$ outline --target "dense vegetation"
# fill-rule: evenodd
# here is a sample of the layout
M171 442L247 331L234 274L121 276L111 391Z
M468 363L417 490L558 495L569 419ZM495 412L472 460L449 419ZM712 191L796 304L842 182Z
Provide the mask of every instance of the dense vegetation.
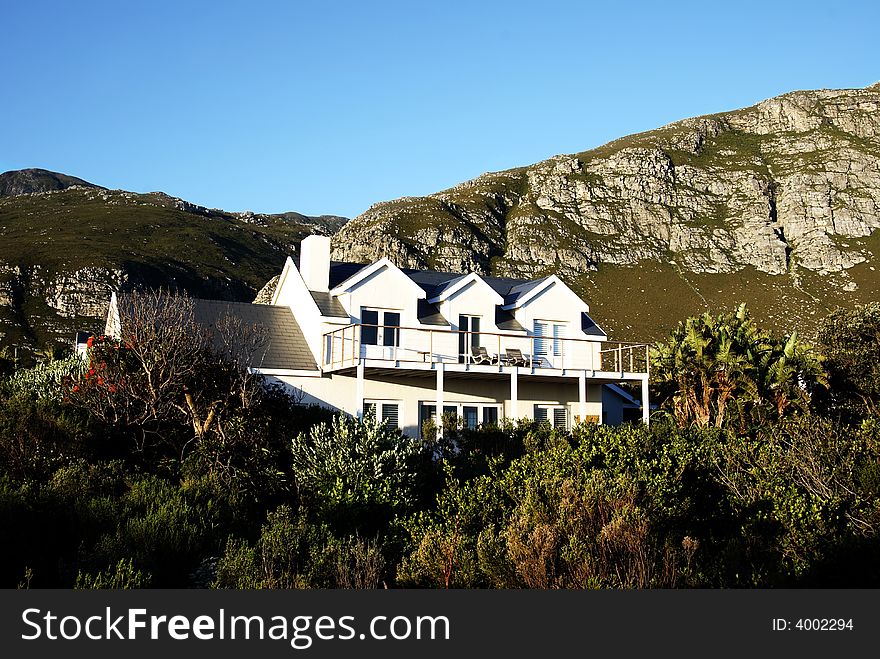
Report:
M796 335L778 338L755 327L745 310L685 320L655 347L654 389L660 405L649 427L580 425L569 434L527 421L469 430L449 419L444 437L415 441L370 418L363 422L305 406L246 372L247 352L260 346L260 330L231 324L205 329L191 323L184 300L170 305L148 295L134 301L120 340L95 337L87 360L56 360L6 378L0 397L0 524L7 532L0 554L0 587L110 587L494 587L498 588L880 586L880 370L880 304L834 314L824 321L816 348L803 345Z

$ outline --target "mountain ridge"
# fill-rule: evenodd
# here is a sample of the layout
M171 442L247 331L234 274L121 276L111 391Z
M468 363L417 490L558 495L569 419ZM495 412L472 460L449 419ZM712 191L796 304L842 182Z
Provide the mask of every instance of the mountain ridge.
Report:
M334 236L334 259L370 261L385 255L399 265L530 277L556 272L608 314L611 327L655 337L679 317L736 302L734 295L716 295L720 285L749 302L755 280L782 291L771 305L757 298L758 316L781 329L811 330L817 312L857 302L877 290L877 229L880 225L880 88L793 91L741 109L680 120L650 131L622 137L585 152L554 156L534 164L483 175L431 195L381 202L349 222ZM658 317L650 302L652 290L640 282L640 271L651 271L668 285L653 303L670 309ZM607 301L610 289L627 296L629 309L620 311ZM676 297L687 298L687 303L676 304Z
M63 190L74 186L90 188L103 189L102 187L76 177L40 168L28 168L17 170L12 170L0 173L0 197L7 197Z
M520 277L558 274L586 299L614 340L655 340L683 317L747 302L758 320L774 329L812 334L820 317L835 308L877 299L880 280L880 82L865 89L793 91L741 109L680 120L578 153L557 155L533 164L485 174L430 195L378 202L356 218L223 211L204 207L160 192L144 193L110 190L68 175L37 169L0 173L0 343L31 346L67 341L73 330L99 328L110 291L125 287L160 286L181 289L195 295L243 301L266 295L272 279L303 236L317 232L332 236L335 260L369 262L386 255L399 266Z
M295 250L300 240L311 233L333 233L348 219L335 216L308 216L294 212L271 214L249 212L234 213L203 207L161 192L139 193L103 188L71 176L43 170L27 170L22 177L19 170L1 175L4 181L16 181L15 194L0 196L0 345L32 349L68 343L76 330L101 331L111 291L145 287L161 287L184 291L192 295L239 301L251 301L258 290L283 266L284 259ZM36 184L28 186L19 185L22 180Z

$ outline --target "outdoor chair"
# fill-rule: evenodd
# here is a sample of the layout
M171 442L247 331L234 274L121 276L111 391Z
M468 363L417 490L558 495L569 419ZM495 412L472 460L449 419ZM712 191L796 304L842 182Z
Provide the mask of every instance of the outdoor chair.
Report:
M489 355L486 348L481 346L476 346L471 348L471 360L473 364L491 364L495 361L492 356Z
M531 357L527 355L524 355L520 349L507 349L504 361L507 365L518 366L531 366Z

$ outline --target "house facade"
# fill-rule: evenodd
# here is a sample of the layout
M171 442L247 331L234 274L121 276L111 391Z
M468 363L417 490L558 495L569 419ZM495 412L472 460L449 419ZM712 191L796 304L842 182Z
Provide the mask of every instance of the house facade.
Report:
M644 344L611 342L589 315L589 306L556 276L526 280L397 268L388 258L369 264L330 262L330 238L314 235L302 240L298 264L288 257L269 305L196 301L196 313L204 323L219 313L237 314L268 329L269 349L256 357L253 368L291 388L302 401L348 412L360 418L368 412L418 438L428 418L441 425L437 410L458 415L466 426L497 423L504 418L545 420L554 426L569 428L580 422L618 423L636 413L648 422L648 347ZM636 400L619 384L638 383L642 401ZM113 333L112 322L115 303L111 303L107 333Z

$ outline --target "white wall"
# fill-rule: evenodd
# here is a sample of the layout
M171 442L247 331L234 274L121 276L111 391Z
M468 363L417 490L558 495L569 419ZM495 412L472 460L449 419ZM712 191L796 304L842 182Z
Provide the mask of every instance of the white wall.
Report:
M321 364L322 346L324 327L320 312L292 259L288 257L277 288L272 300L272 305L289 306L295 318L303 333L309 348L313 355L316 363Z
M561 322L566 325L566 338L583 339L590 342L574 341L563 342L564 359L562 365L566 368L600 370L599 350L601 349L601 337L588 336L582 330L582 313L588 313L589 307L583 300L561 282L554 282L551 286L514 311L515 318L531 333L534 328L534 320L541 320Z
M415 437L419 436L419 401L433 403L436 399L436 377L433 371L415 375L401 375L397 377L366 377L364 381L364 399L401 401L400 416L404 432ZM318 378L282 376L277 379L304 392L304 403L339 409L354 415L358 411L356 377L348 375L333 374ZM518 418L534 419L534 404L566 405L571 420L580 413L578 380L574 378L558 378L551 382L537 382L527 376L520 376L518 383ZM501 417L512 417L512 402L510 398L510 377L491 380L467 377L453 377L451 371L446 371L444 386L444 401L447 405L457 403L502 403ZM602 418L602 385L590 384L587 389L587 415Z
M398 270L390 267L385 267L358 283L349 291L339 296L339 301L356 323L360 323L361 307L368 307L401 311L401 326L417 326L417 301L415 285L408 277Z

